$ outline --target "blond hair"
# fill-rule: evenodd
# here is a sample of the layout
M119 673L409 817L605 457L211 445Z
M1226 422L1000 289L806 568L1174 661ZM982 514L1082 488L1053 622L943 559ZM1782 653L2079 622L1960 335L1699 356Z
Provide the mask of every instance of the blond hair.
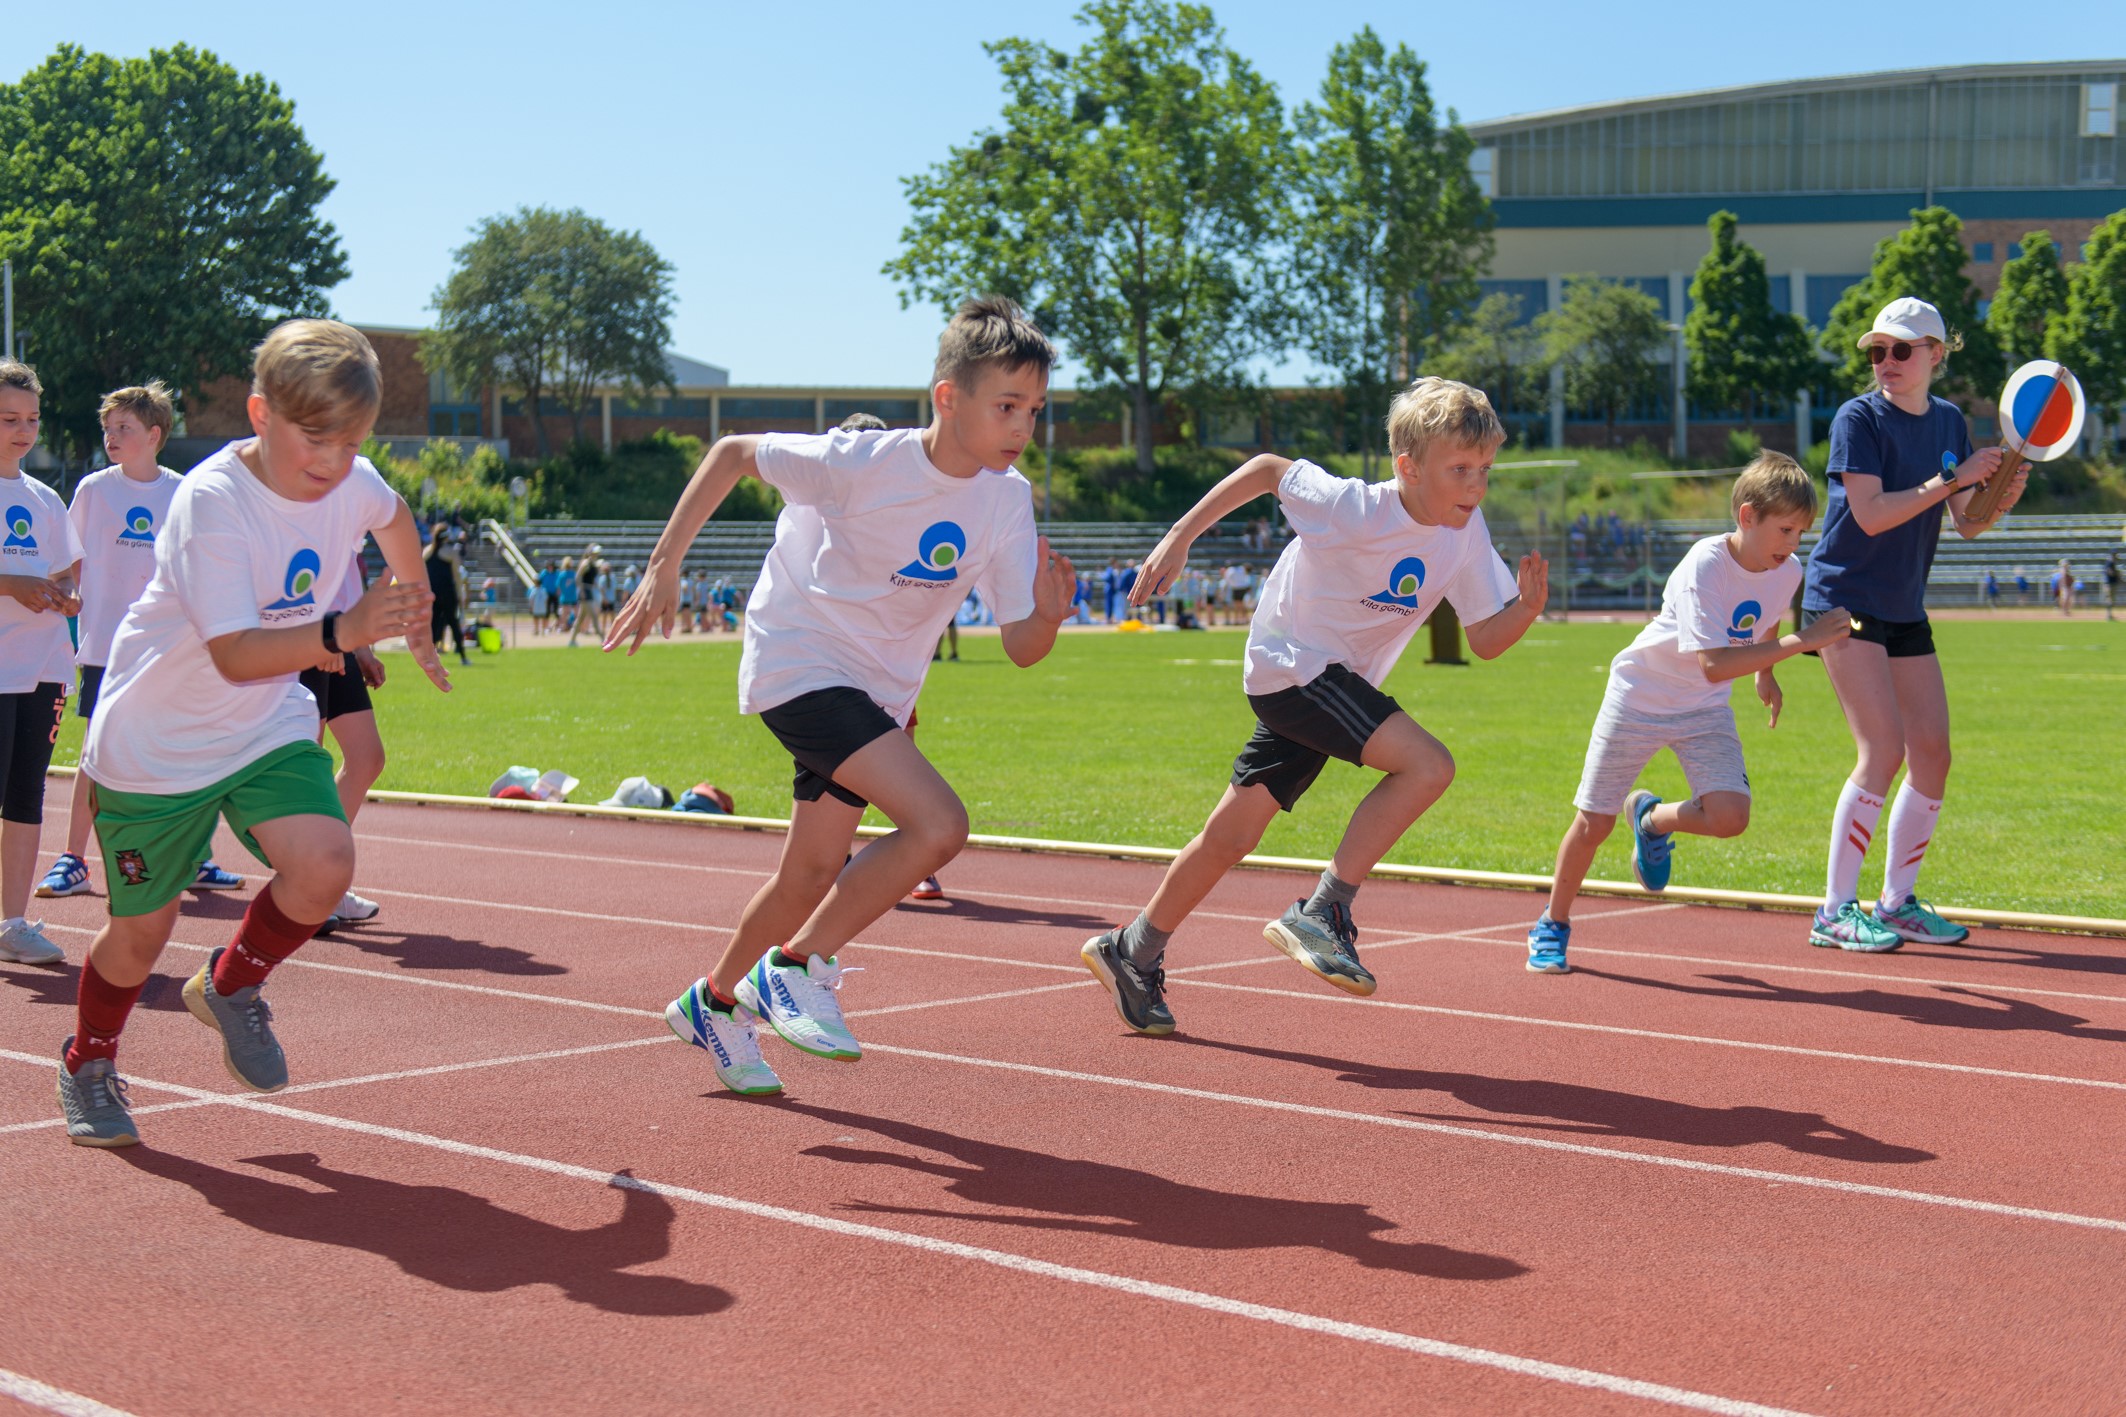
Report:
M9 358L0 357L0 388L16 388L41 398L43 389L33 368L28 364Z
M1798 462L1783 453L1763 450L1748 464L1737 478L1731 491L1731 510L1738 519L1744 505L1753 508L1760 517L1805 511L1813 520L1818 504L1816 488L1811 478Z
M106 423L114 413L131 413L146 428L158 434L157 449L165 445L174 426L174 404L169 389L157 378L144 385L118 389L106 395L100 403L98 411L99 423Z
M295 319L276 326L254 352L253 393L263 398L275 414L311 431L333 431L373 419L381 403L381 372L377 355L365 336L351 326L329 319Z
M1505 430L1484 392L1472 386L1436 376L1418 377L1394 399L1386 419L1390 454L1419 458L1434 441L1445 440L1455 445L1494 450L1506 440Z
M1056 361L1056 348L1021 307L1003 296L988 296L963 302L940 336L932 383L949 382L966 389L988 366L1014 370L1032 365L1046 374Z
M838 424L838 431L883 431L888 429L888 425L883 419L872 413L860 411L849 415Z

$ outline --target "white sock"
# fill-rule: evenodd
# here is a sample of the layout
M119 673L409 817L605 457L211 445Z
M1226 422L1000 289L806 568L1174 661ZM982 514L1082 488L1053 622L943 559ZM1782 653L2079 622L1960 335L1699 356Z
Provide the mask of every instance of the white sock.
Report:
M1891 807L1885 853L1885 880L1881 903L1884 908L1894 910L1912 896L1924 857L1934 834L1942 802L1917 793L1908 780L1900 788Z
M1883 810L1883 799L1849 779L1843 786L1832 821L1829 847L1825 907L1834 911L1844 904L1856 900L1861 867Z

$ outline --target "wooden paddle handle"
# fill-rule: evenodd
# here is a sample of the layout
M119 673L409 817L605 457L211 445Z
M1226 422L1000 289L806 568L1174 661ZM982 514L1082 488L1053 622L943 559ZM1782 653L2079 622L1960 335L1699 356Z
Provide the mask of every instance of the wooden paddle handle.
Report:
M1973 520L1991 522L1999 513L1999 506L2023 461L2020 451L2011 449L2004 456L1995 474L1980 486L1967 505L1965 516Z

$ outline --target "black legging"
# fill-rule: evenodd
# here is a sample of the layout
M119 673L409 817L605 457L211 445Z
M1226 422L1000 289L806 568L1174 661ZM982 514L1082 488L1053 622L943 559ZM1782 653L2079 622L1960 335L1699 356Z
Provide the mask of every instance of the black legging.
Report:
M463 658L465 654L465 644L459 616L459 609L454 596L447 600L440 596L433 602L431 617L431 638L440 652L443 645L444 630L448 630L456 651Z
M23 824L40 824L42 820L45 780L64 709L64 689L57 683L45 682L28 691L0 695L0 819Z

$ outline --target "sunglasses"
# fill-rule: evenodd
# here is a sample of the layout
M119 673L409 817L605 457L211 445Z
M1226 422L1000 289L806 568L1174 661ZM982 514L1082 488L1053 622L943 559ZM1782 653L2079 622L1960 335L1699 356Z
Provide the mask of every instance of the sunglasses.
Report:
M1898 341L1885 345L1872 345L1868 347L1867 356L1871 364L1878 366L1886 362L1903 362L1911 358L1915 350L1916 346L1908 342Z

